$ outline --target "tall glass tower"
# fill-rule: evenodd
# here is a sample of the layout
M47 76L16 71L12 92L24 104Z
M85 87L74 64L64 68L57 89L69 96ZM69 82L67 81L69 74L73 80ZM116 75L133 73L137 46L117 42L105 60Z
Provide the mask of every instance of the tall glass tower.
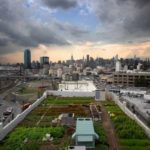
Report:
M24 65L25 69L30 69L31 67L31 54L30 49L25 49L24 52Z

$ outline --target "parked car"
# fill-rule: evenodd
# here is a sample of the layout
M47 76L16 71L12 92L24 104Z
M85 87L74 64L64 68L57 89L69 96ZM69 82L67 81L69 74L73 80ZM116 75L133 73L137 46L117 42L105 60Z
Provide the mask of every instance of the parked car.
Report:
M12 107L8 107L3 113L4 117L5 116L12 114L13 110L13 108Z

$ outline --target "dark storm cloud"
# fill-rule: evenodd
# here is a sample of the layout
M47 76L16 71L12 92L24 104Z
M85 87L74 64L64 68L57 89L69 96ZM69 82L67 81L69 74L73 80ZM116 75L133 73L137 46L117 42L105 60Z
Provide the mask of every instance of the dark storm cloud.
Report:
M71 8L80 7L81 0L34 0L34 3L30 4L28 0L0 0L0 54L5 53L13 52L19 49L23 49L26 47L36 47L40 44L51 45L69 45L72 43L90 41L103 41L107 43L132 43L144 41L150 41L150 0L84 0L81 2L85 4L82 7L88 6L86 9L89 9L89 13L93 13L96 16L100 23L100 27L98 23L96 29L87 30L84 26L80 27L79 26L64 22L60 22L50 15L52 9L62 9L67 11ZM43 11L45 7L50 7L45 9L47 11ZM44 17L42 16L44 13ZM70 43L68 41L72 41Z
M68 35L72 36L72 38L78 38L78 40L80 36L80 38L86 36L90 33L89 30L85 29L82 29L77 26L74 25L74 26L71 25L66 23L62 24L58 23L55 23L55 25L61 32L68 33Z
M135 32L133 31L138 32L136 31L141 32L149 32L150 34L150 14L149 16L150 12L150 1L143 0L143 2L139 0L138 0L139 2L134 3L139 6L137 7L141 7L136 9L135 7L135 12L136 12L134 16L132 17L134 18L126 18L125 22L125 26L128 30L132 32L132 31Z
M6 38L1 38L0 36L0 46L6 46L10 40Z
M131 0L137 5L135 6L142 7L150 4L150 1L148 0Z
M43 0L44 4L50 8L54 8L54 9L56 8L60 8L66 10L64 9L68 9L73 8L77 6L77 0Z
M140 7L142 7L150 3L150 1L149 0L129 0L132 1L135 5L135 6ZM127 3L125 2L130 1L128 0L117 0L117 3L121 5L123 3Z
M24 3L20 0L1 0L0 3L0 35L4 35L0 37L0 54L5 53L12 52L17 50L17 48L23 47L34 47L40 45L38 44L59 45L65 45L69 44L65 39L65 38L60 37L60 36L55 29L54 29L47 24L44 25L43 22L38 21L31 18L32 13L30 9L26 7ZM10 45L16 45L11 47ZM6 44L9 43L9 45Z
M59 45L65 45L70 43L66 42L67 41L62 38L63 37L58 36L58 34L53 31L48 26L40 25L36 24L38 25L32 25L32 27L30 27L30 35L32 39L33 39L38 43L52 44L56 45L54 44Z
M93 12L97 17L100 21L103 26L104 27L99 28L98 34L99 34L101 40L113 42L122 42L135 41L146 40L150 39L150 1L148 0L98 0L94 0L93 2L89 1L90 3L91 8Z

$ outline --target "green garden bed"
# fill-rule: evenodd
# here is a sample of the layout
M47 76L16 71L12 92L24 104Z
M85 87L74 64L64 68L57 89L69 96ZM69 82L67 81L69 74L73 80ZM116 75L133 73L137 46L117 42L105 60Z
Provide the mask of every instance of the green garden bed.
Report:
M62 127L49 127L45 128L37 127L28 128L22 127L18 127L11 133L8 136L5 140L4 144L0 147L0 149L7 150L19 150L26 149L28 147L28 149L32 150L32 148L30 148L34 145L36 145L34 149L38 149L38 146L43 142L42 140L46 133L51 134L51 136L55 139L62 138L64 134L64 128ZM30 145L32 146L30 147L27 146ZM25 141L26 139L26 143Z
M121 145L121 150L150 150L150 141L142 128L133 120L126 115L122 111L114 102L110 101L105 101L107 102L103 102L103 104L106 108L109 114L113 124L118 136L120 145Z
M91 97L60 97L50 96L45 100L44 104L47 105L51 105L49 104L56 105L61 105L76 104L88 104L94 102L93 98Z
M108 150L108 148L107 137L104 129L101 122L95 122L94 125L95 132L99 135L99 140L97 141L95 150Z

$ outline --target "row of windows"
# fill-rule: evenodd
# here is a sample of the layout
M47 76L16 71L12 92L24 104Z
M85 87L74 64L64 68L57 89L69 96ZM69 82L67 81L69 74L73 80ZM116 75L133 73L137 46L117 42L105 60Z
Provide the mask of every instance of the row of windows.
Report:
M128 78L126 77L137 78L141 78L139 77L144 78L150 78L150 76L146 76L145 74L145 76L141 75L142 76L138 75L140 76L131 75L133 76L129 75L114 75L114 77L123 77Z

